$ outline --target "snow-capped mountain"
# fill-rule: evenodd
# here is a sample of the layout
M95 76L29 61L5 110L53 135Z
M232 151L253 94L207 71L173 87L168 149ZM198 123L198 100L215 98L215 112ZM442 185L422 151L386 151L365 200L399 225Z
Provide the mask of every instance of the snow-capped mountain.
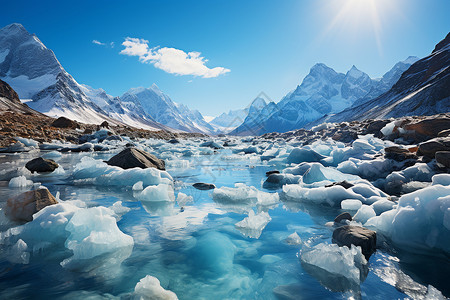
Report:
M35 35L31 34L20 24L12 24L0 29L0 78L9 84L19 95L22 100L27 99L27 104L34 109L50 116L64 116L85 123L100 123L106 120L111 123L122 124L152 130L165 130L210 133L213 129L203 118L198 111L191 111L185 106L177 105L158 89L152 87L153 96L142 102L132 102L129 97L125 103L121 98L111 96L101 89L94 89L88 86L77 83L73 77L65 71L52 51L45 46ZM155 121L156 118L162 122ZM173 113L164 113L174 111Z
M227 133L231 131L243 123L245 119L248 114L248 108L242 108L244 109L232 110L231 110L227 113L223 113L209 122L216 130Z
M316 122L336 122L369 119L377 119L417 115L432 115L440 113L445 113L450 111L450 32L443 41L437 44L431 55L419 60L414 63L403 73L395 84L389 90L375 98L369 100L349 108L337 114L325 117ZM408 59L407 62L410 62L414 60Z
M192 111L184 105L173 102L169 96L165 94L154 84L148 88L133 88L120 97L121 103L131 111L139 111L140 114L144 114L149 116L158 122L175 129L190 132L197 132L210 133L214 132L214 128L204 120L202 115L197 111Z
M387 91L407 68L417 59L413 57L411 57L406 60L397 64L380 79L372 79L365 73L361 71L354 66L345 74L339 73L322 63L318 63L312 67L309 73L302 82L296 89L289 93L278 103L270 103L261 113L256 119L259 122L245 122L234 130L231 134L244 135L257 135L269 132L284 132L300 128L316 120L320 119L325 115L334 114L340 112L356 103L363 103Z

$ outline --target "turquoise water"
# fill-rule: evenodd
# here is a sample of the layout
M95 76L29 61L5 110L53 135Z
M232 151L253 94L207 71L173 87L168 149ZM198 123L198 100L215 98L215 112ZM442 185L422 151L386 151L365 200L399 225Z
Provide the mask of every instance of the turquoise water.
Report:
M70 180L70 172L83 155L105 160L114 154L76 154L65 153L58 162L66 171L65 175L39 175L31 179L35 182L40 182L47 187L54 196L58 193L61 200L81 200L89 206L102 206L109 207L118 201L122 201L122 205L131 209L118 223L119 230L133 237L134 245L131 253L124 254L124 260L107 269L101 267L101 257L86 262L93 267L74 270L67 270L60 265L61 259L70 256L70 252L62 246L40 253L33 253L28 264L14 264L7 260L5 250L0 256L0 299L46 299L99 297L110 298L120 297L130 299L136 283L148 274L159 279L163 287L176 293L179 299L344 299L350 298L385 299L402 299L415 294L417 299L426 292L426 285L431 284L448 296L448 260L413 255L392 250L379 250L369 259L369 276L358 286L342 290L333 278L327 278L304 268L299 259L301 246L285 244L285 238L296 231L303 241L331 243L332 228L324 224L333 220L341 211L337 209L291 202L284 202L265 209L272 218L258 239L245 236L233 225L247 216L248 207L238 206L224 206L213 201L211 191L195 190L190 184L197 182L214 183L217 187L230 186L240 182L267 192L280 192L261 188L266 171L284 167L263 164L253 156L229 157L229 150L220 150L214 154L188 158L190 167L167 167L175 182L175 194L182 192L193 197L195 202L182 208L175 203L144 205L134 197L130 189L77 185ZM5 155L0 157L0 165L3 171L13 167L10 163L21 166L40 153L19 155ZM0 198L3 204L7 198L25 190L8 188L7 181L0 181ZM1 230L6 230L10 225L3 224Z

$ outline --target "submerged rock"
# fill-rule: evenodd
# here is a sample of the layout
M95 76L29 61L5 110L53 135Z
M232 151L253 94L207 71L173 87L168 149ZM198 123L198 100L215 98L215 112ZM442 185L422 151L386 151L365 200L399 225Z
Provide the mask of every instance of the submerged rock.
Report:
M333 242L341 246L345 246L350 247L351 245L360 246L364 255L367 260L376 249L376 232L363 227L353 226L349 225L345 225L335 229L333 233Z
M180 141L176 139L172 139L167 142L171 144L176 144L180 143Z
M345 213L342 213L336 217L334 221L335 223L339 223L345 220L353 221L352 220L352 216L347 212L343 212Z
M51 205L58 203L54 196L45 188L35 190L26 192L19 195L15 197L8 199L5 208L5 215L9 217L11 220L18 221L30 221L33 219L33 215L45 207Z
M193 187L199 190L209 190L214 189L217 187L213 184L203 183L196 183L192 185L194 186Z
M143 169L152 167L161 170L165 170L165 162L157 157L142 150L135 148L126 148L118 154L111 158L107 163L109 165L116 166L120 167L124 169L128 169L138 167Z
M266 172L266 175L267 177L273 174L280 174L280 171L276 170L274 170Z
M52 159L47 159L40 157L32 160L28 162L25 166L29 171L33 173L36 172L41 173L48 172L52 172L57 168L60 166Z

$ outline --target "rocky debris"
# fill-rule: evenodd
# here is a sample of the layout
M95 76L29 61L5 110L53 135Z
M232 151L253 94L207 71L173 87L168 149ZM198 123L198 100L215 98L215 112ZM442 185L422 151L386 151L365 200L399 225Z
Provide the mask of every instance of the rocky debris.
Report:
M345 180L340 182L335 182L325 186L326 187L331 187L339 185L340 186L345 187L343 188L348 189L354 186L353 184L348 182Z
M54 196L45 188L41 188L36 190L26 192L12 198L8 199L5 208L5 215L9 218L14 221L32 221L33 215L44 208L44 207L58 203Z
M413 131L417 134L430 138L437 137L440 132L450 129L450 117L437 117L435 118L429 118L421 120L416 122L412 122L401 127L408 131Z
M106 121L105 121L101 123L100 126L101 127L105 128L109 128L110 127L108 122Z
M267 177L273 174L280 174L280 171L276 170L273 170L266 172L266 175Z
M347 212L345 212L340 214L334 219L335 224L336 223L340 223L345 220L352 221L352 216Z
M435 138L419 144L419 146L417 154L422 156L426 156L430 158L434 158L437 151L450 151L450 137L441 137L439 138Z
M199 190L209 190L214 189L217 187L213 184L203 183L196 183L192 185L194 186L193 187Z
M385 158L392 159L400 162L409 159L418 159L418 156L414 153L409 150L409 149L402 148L395 146L391 146L393 147L389 147L385 148Z
M332 236L333 242L341 246L346 246L350 248L352 244L356 246L360 246L364 255L368 259L376 250L376 232L363 227L353 226L349 225L345 225L335 229Z
M21 104L21 102L18 95L15 90L10 87L7 83L1 80L0 81L0 97L3 97L8 99L18 104Z
M152 167L161 170L165 170L165 164L164 160L162 160L151 154L139 149L135 148L126 148L118 154L112 157L107 163L107 164L120 167L126 169L138 167L143 169Z
M57 168L60 166L54 161L50 159L47 159L40 157L32 160L26 163L25 167L32 173L37 172L39 173L52 172Z
M71 129L79 128L79 126L77 122L69 119L65 117L59 117L59 118L52 122L51 125L52 126L58 128L73 128Z
M450 168L450 151L437 151L435 154L435 158L437 163L445 167Z

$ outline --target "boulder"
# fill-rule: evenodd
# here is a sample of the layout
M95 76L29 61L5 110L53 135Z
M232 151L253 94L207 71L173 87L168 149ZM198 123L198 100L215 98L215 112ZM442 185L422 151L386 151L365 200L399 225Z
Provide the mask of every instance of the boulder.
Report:
M420 144L418 150L417 154L420 155L427 156L431 158L435 157L436 152L441 151L450 151L450 137L438 137L440 138L435 138L424 142Z
M105 121L101 123L100 126L101 127L105 128L109 128L109 123L106 121Z
M437 151L435 155L436 162L440 165L444 166L448 168L450 168L450 151Z
M446 117L438 117L436 118L432 118L426 119L416 122L405 125L403 128L407 130L413 130L417 133L427 136L432 137L437 137L441 131L446 130L450 128L450 118Z
M341 246L346 246L350 248L352 244L356 246L360 246L364 255L367 260L376 249L376 232L363 227L353 226L349 225L345 225L335 229L333 233L332 238L333 242Z
M450 129L445 129L447 130L443 130L438 133L438 137L445 137L450 136Z
M214 189L216 188L214 184L202 183L196 183L192 185L194 186L193 187L199 190L209 190Z
M392 159L398 161L403 161L407 159L418 159L417 155L407 149L398 147L396 146L393 146L385 148L385 158Z
M44 208L44 207L58 203L54 196L45 188L35 190L26 192L12 198L8 199L5 208L5 215L9 218L14 221L30 221L33 219L33 215Z
M135 148L126 148L118 154L111 158L107 163L107 164L120 167L126 169L138 167L143 169L151 167L156 168L160 170L165 170L165 162L157 157L142 150Z
M32 160L26 163L25 167L32 173L37 172L39 173L52 172L57 168L60 166L57 163L51 159L47 159L40 157Z
M65 117L59 117L59 118L52 122L51 126L58 128L70 128L75 129L73 128L78 128L79 126L77 122L69 119Z
M334 221L335 223L339 223L345 220L353 221L352 220L352 216L347 212L343 212L345 213L342 213L336 217Z
M175 144L180 143L179 140L175 139L172 139L168 141L168 143Z
M266 175L267 177L273 174L280 174L280 171L276 170L273 170L266 172Z

